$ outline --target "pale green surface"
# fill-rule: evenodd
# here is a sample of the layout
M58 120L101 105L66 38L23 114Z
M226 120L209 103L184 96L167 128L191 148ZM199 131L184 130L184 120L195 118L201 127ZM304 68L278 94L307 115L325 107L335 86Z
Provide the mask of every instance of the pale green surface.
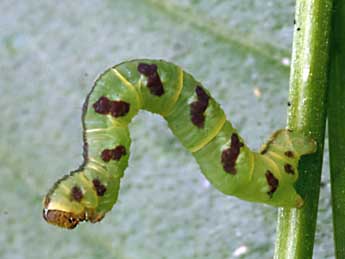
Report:
M149 3L154 0L81 1L27 1L1 0L0 5L0 74L0 120L0 171L2 178L0 185L0 258L138 258L143 259L174 258L236 258L260 259L272 258L275 233L276 209L264 205L247 203L224 195L207 185L197 165L171 134L162 118L146 113L140 113L131 126L132 141L132 154L119 196L119 202L101 224L82 224L73 232L47 225L41 217L41 199L53 182L69 170L74 169L81 163L81 105L96 76L106 68L127 59L143 57L168 59L180 65L204 83L251 147L258 148L272 131L285 126L288 85L288 67L284 58L289 58L293 22L294 0L269 1L257 0L170 1L179 7L158 7ZM316 259L333 259L332 231L328 175L321 190L321 200L314 254ZM236 257L233 252L244 244L249 250L243 256ZM181 8L193 7L196 15L187 15ZM254 88L261 89L261 98L253 94ZM324 166L328 168L327 157Z
M327 105L326 106L328 83L329 43L331 36L332 5L333 0L296 0L295 30L293 40L289 98L291 102L288 113L288 127L293 130L297 130L310 135L317 143L317 148L315 153L301 160L300 171L300 178L295 186L305 200L305 204L300 210L281 208L278 213L277 236L274 259L312 259L317 219L323 157L324 150L323 146L325 137Z

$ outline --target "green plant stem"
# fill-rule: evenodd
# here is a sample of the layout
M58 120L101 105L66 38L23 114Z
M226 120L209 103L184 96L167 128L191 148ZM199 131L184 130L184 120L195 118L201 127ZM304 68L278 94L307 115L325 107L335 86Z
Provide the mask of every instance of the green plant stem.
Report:
M330 84L329 91L328 114L329 147L332 199L334 233L335 247L335 254L337 259L341 259L345 258L345 137L345 107L344 103L345 97L345 0L334 0L334 8L332 24L332 32L330 56Z
M329 44L332 4L332 0L297 0L296 5L296 23L293 43L289 98L291 104L288 115L288 128L293 130L300 131L316 140L318 144L317 152L311 155L303 157L299 166L300 177L296 186L298 191L304 199L305 203L302 209L291 209L283 208L279 209L276 246L274 259L312 259L319 193L322 164L324 138L326 114L327 80L328 76Z

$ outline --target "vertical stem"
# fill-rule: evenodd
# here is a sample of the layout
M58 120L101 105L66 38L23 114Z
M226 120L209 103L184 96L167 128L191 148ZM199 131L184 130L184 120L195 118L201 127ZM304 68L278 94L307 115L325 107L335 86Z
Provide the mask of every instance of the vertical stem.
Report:
M345 1L341 0L334 0L334 8L332 24L332 33L330 57L330 83L329 94L328 113L329 145L330 161L331 181L334 234L336 259L341 259L345 258L345 158L344 160L345 152L345 107L344 103L345 97Z
M330 26L331 20L332 0L297 0L296 4L295 29L292 54L292 61L290 83L290 92L289 97L291 104L288 115L288 128L302 132L313 137L318 142L318 149L316 153L302 158L299 167L300 176L296 186L298 191L305 200L305 204L302 209L291 209L283 208L279 209L276 246L274 259L312 259L314 241L322 164L326 113L326 97L328 70Z

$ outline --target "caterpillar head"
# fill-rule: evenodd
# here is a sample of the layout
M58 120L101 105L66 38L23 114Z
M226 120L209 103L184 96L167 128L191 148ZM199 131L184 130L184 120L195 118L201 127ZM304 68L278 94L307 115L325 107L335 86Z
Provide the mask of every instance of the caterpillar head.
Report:
M78 224L80 222L85 220L85 213L80 214L78 215L71 212L64 211L60 210L54 210L46 209L46 207L43 211L43 217L48 223L59 226L60 227L71 229L75 228Z
M72 229L76 227L78 223L83 221L98 222L104 217L105 213L103 212L97 212L96 209L98 203L98 199L96 194L89 182L82 173L82 171L74 172L70 175L65 176L56 183L43 200L43 218L49 223L63 228Z
M91 223L95 223L103 219L105 212L97 212L93 209L89 208L84 208L81 212L77 212L75 209L67 210L68 206L66 206L68 204L61 204L55 203L50 200L49 196L45 196L43 203L44 205L43 214L43 218L50 224L69 229L75 228L80 222L85 221L90 221ZM64 209L62 205L66 207Z

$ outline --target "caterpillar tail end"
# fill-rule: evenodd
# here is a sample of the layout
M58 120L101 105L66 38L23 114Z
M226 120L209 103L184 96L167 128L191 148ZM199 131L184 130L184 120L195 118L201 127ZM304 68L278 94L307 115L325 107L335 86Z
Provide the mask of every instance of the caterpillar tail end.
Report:
M291 142L298 155L301 156L315 153L317 150L317 143L314 139L309 136L303 135L301 133L288 130L290 138L291 138Z
M305 155L315 153L317 149L317 143L309 136L297 131L292 131L288 129L280 129L271 135L268 141L264 144L260 150L260 154L265 157L274 162L277 170L272 169L272 173L281 172L274 175L276 176L270 178L275 178L276 187L272 202L276 206L280 207L301 208L304 204L304 200L297 192L295 188L295 184L299 176L298 170L300 158Z

